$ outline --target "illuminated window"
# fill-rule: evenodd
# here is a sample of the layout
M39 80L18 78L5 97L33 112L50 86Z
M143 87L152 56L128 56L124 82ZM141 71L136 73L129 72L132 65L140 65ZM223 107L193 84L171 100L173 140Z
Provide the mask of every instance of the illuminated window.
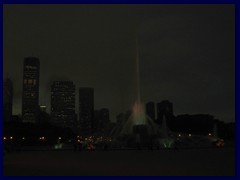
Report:
M28 84L32 84L32 79L29 79L28 82Z

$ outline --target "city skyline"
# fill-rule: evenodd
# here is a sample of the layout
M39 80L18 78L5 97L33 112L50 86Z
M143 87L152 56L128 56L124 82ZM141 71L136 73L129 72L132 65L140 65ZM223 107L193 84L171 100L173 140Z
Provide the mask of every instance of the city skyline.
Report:
M167 99L173 102L175 114L210 114L223 121L228 122L235 122L235 108L234 83L235 79L234 54L235 50L234 43L234 5L228 5L107 5L103 6L99 5L39 5L4 5L4 77L9 76L13 81L14 96L13 113L17 114L21 112L21 95L22 69L23 59L33 53L40 61L40 104L47 105L48 112L50 112L50 86L53 81L69 80L75 82L77 91L80 87L90 87L94 88L95 109L106 108L110 110L111 121L115 121L116 115L131 108L135 100L135 71L136 47L135 39L137 26L138 32L141 88L141 98L145 104L150 101L157 103ZM76 90L76 108L78 103L78 94ZM78 115L78 107L75 111Z

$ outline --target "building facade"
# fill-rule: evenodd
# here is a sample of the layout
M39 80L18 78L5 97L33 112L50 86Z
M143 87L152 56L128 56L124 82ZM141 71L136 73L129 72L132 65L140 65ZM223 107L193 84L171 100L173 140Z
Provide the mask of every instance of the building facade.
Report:
M12 81L8 78L7 77L4 81L3 88L3 108L4 122L8 122L12 120L12 112L13 96L13 86Z
M103 108L99 110L95 110L94 113L94 120L92 126L93 133L98 134L106 134L106 132L110 123L109 110L107 108Z
M35 57L28 57L24 59L23 74L23 85L22 104L22 118L23 122L28 122L35 123L38 121L39 105L39 80L40 64L39 59Z
M75 104L75 86L73 82L71 81L55 81L51 86L51 119L52 123L58 126L65 127L74 128L76 125Z
M165 116L168 123L169 122L173 119L174 116L173 113L173 105L170 101L166 100L163 100L163 101L157 104L157 120L156 122L161 125L163 120L164 115Z
M154 102L149 102L147 103L146 104L146 113L154 122L155 120L155 106Z
M94 90L93 88L83 87L84 88L79 88L79 120L80 126L79 133L83 136L87 136L91 135L93 130L94 112Z

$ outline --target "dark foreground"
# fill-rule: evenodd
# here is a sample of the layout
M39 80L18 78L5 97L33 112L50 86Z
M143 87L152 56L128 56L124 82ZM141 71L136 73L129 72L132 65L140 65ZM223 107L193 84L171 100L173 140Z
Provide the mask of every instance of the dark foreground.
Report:
M72 152L74 151L30 151L10 153L4 155L4 175L7 176L235 176L235 152L234 148L222 148L220 149L190 149L168 150L156 150L152 151L148 150L132 150L110 151Z

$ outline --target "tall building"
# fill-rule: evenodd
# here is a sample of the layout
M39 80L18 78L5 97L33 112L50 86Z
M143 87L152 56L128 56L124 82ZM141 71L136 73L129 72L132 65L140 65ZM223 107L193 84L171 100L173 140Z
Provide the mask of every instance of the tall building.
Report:
M51 119L54 124L59 126L72 128L73 129L76 125L75 106L75 86L73 82L69 81L55 81L51 86Z
M163 101L157 104L157 123L161 125L163 120L163 116L165 116L167 121L170 122L168 121L172 120L173 116L173 105L170 101L166 100L163 100Z
M41 112L46 112L47 107L45 106L47 105L40 105L39 107Z
M155 106L154 102L149 102L147 103L146 104L146 113L154 122L155 120Z
M8 78L6 78L3 85L3 108L4 122L8 122L11 121L12 117L12 112L13 96L13 86L12 81Z
M99 110L95 110L94 113L94 120L92 124L92 129L94 134L95 133L102 134L106 132L107 128L108 125L110 124L109 111L107 108L103 108Z
M80 130L80 134L84 136L88 136L92 134L94 111L94 89L92 88L85 87L83 88L79 88L79 116Z
M23 86L22 105L22 116L23 122L28 122L35 123L38 121L39 105L39 78L40 66L39 59L35 57L28 57L24 59L23 74Z

